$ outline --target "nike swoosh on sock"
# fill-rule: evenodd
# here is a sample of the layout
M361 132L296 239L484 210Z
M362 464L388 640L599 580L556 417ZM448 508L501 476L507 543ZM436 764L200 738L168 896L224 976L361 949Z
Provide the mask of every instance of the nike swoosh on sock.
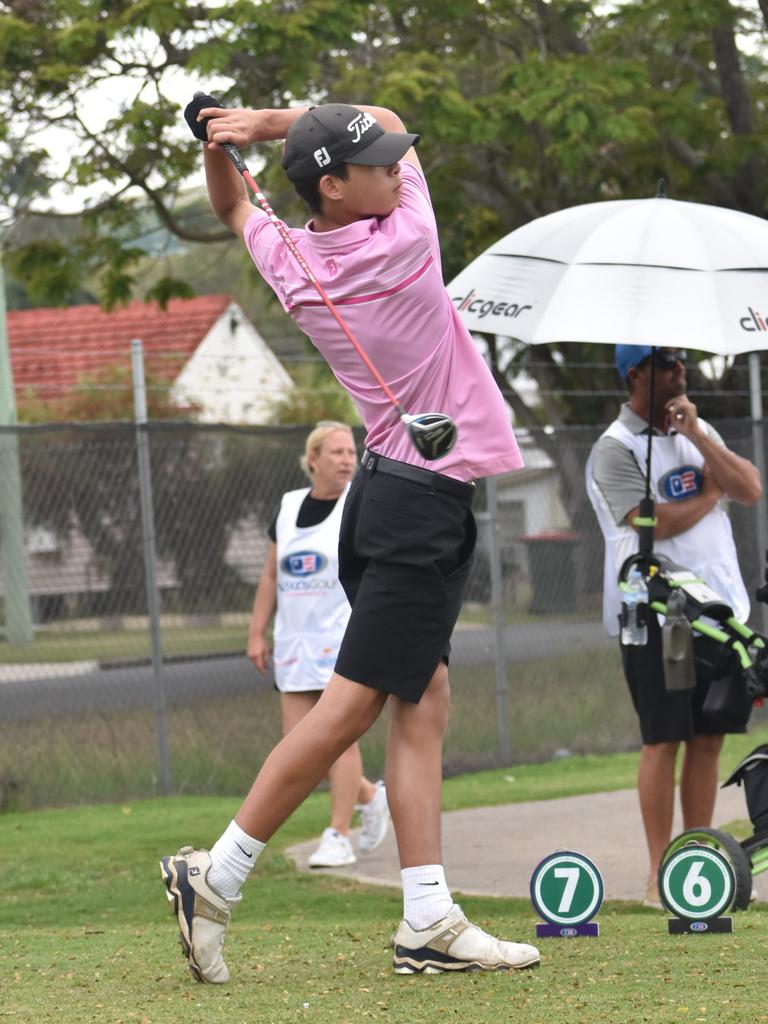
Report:
M240 849L242 853L250 859L254 858L253 857L253 853L250 853L243 848L236 840L235 845ZM436 884L438 883L433 883Z
M432 881L434 882L422 883L417 883L421 886L435 886L440 884L439 881Z

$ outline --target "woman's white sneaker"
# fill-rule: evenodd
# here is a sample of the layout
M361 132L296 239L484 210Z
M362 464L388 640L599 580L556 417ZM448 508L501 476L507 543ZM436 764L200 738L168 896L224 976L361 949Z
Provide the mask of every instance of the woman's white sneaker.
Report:
M390 817L384 782L380 779L376 784L376 792L370 803L358 805L361 815L361 831L358 844L361 853L367 853L372 851L380 845L387 833Z
M438 973L450 971L501 971L539 966L540 955L535 946L496 939L469 922L458 905L454 905L451 913L425 930L415 930L405 920L401 922L394 937L394 969L397 974Z
M326 828L323 833L319 847L308 859L308 865L312 868L349 866L357 861L349 838L343 835L333 828Z

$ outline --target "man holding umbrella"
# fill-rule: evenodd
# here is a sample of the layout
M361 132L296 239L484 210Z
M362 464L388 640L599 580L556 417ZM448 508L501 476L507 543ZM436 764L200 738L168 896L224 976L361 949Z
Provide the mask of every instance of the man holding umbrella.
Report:
M696 573L729 603L740 622L749 616L749 599L740 573L729 519L720 502L723 497L749 506L762 495L759 473L753 464L728 449L717 432L701 418L686 394L685 353L677 349L630 345L616 346L616 367L630 394L618 417L599 438L587 463L587 488L607 545L603 621L609 634L618 636L620 603L618 571L626 557L638 549L635 519L645 492L649 420L653 431L651 493L656 503L655 552ZM704 703L718 655L715 642L697 634L694 639L696 686L691 690L665 690L660 628L654 614L650 614L647 645L622 647L624 672L640 723L642 746L638 775L638 792L650 858L645 904L661 908L656 881L660 860L672 836L675 766L680 742L685 744L680 787L684 829L710 826L715 803L719 754L725 732L744 731L745 726L704 713ZM655 361L654 386L651 391L651 360Z

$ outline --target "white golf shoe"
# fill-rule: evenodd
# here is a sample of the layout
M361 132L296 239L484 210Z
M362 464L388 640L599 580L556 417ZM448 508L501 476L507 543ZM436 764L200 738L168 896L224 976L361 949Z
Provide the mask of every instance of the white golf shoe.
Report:
M333 828L326 828L322 835L320 845L308 859L308 866L314 868L347 866L355 863L356 859L349 837L343 835Z
M167 898L171 902L179 924L179 938L191 972L198 982L221 984L229 981L230 975L222 955L222 949L231 912L231 903L214 890L206 880L211 864L209 851L185 846L174 856L163 857L160 863L161 874L167 889Z
M448 915L427 929L415 930L403 919L394 936L394 971L399 974L436 973L451 971L501 971L534 967L539 965L540 955L535 946L496 939L469 922L459 906L455 904Z
M385 837L389 826L390 817L384 782L380 779L376 784L376 792L372 800L366 804L358 805L361 815L361 831L358 846L361 853L371 852L379 846Z

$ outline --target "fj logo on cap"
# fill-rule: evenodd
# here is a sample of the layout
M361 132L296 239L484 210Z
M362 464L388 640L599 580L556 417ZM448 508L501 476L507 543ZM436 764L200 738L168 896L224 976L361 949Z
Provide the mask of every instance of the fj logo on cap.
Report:
M327 166L331 162L331 158L325 146L314 151L313 155L319 167Z
M350 121L346 129L353 134L353 142L356 144L369 128L377 123L369 113L360 113Z

